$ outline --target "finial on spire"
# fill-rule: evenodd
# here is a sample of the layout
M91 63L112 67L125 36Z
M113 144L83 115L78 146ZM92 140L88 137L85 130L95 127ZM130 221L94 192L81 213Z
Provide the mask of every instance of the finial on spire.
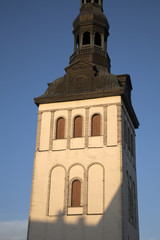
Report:
M81 7L85 4L93 3L98 4L102 9L103 7L103 0L81 0Z

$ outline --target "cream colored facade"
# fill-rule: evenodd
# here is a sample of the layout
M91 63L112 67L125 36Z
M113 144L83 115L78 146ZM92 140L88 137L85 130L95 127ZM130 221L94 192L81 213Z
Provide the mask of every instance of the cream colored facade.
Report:
M135 136L134 127L120 96L107 97L84 100L43 104L39 104L38 117L38 123L36 149L34 163L33 179L28 234L28 240L99 240L139 240L136 180L135 147ZM81 203L79 207L71 207L71 200L72 182L76 179L81 180ZM100 136L91 136L91 119L94 114L99 114L101 119ZM135 189L134 193L135 197L133 215L130 219L128 211L129 207L128 198L128 178ZM83 121L82 128L82 137L76 138L73 137L74 118L79 115L82 116ZM56 139L56 122L59 117L65 118L65 135L64 139ZM132 136L132 147L128 148L127 141L125 134L125 128L129 129Z

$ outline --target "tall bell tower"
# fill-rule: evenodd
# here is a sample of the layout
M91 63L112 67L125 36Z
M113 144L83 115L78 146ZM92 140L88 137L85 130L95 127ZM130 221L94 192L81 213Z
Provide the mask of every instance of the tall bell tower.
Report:
M132 87L130 75L115 75L110 73L110 59L107 52L107 39L109 35L109 24L103 12L103 0L81 0L80 13L73 23L74 45L74 51L69 64L66 68L66 74L50 83L42 96L35 98L35 102L38 107L38 121L36 147L34 163L31 199L28 232L28 240L98 240L139 240L136 164L135 143L135 130L139 125L131 100L131 93Z

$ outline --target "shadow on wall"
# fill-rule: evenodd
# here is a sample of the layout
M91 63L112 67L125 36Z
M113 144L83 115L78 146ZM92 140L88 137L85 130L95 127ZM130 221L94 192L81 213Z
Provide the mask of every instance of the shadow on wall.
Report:
M74 239L78 240L85 239L90 239L94 240L103 239L117 240L124 239L122 236L124 232L122 227L121 220L121 188L119 188L117 192L108 207L105 211L103 215L69 215L71 216L65 215L61 215L54 217L46 217L47 221L45 222L38 222L30 220L28 230L28 235L27 240L62 240L64 239L69 240ZM139 238L133 238L135 240Z

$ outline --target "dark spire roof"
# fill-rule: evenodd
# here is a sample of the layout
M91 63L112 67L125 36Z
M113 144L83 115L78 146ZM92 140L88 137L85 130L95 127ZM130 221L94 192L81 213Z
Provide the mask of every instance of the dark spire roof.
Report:
M89 62L95 64L100 64L107 67L107 68L110 73L110 59L107 52L107 39L109 35L109 25L106 17L102 10L102 4L101 0L100 0L95 3L96 1L92 0L89 4L86 0L82 5L79 15L76 18L73 23L74 45L74 52L72 56L70 58L70 64L72 64L80 60L80 61L84 61Z
M70 66L66 69L67 74L63 76L48 84L48 88L44 94L40 97L35 99L36 104L41 100L47 100L47 102L65 101L69 99L72 100L88 98L92 98L92 95L97 96L97 97L102 94L107 95L111 95L115 92L117 96L117 92L121 93L123 92L123 88L118 80L115 75L109 74L105 67L99 65L95 65L88 63L82 62L78 62Z
M37 105L41 104L59 102L87 99L111 96L121 96L129 113L135 127L136 129L139 124L132 105L131 100L131 93L132 87L130 77L129 75L119 75L117 76L110 73L110 60L107 53L106 49L107 41L109 25L107 20L104 14L103 15L102 7L95 3L86 4L84 3L80 9L80 13L76 19L73 24L74 28L75 45L74 52L70 59L70 65L65 69L66 73L64 76L57 79L51 83L49 83L46 92L42 96L35 98L35 102ZM99 0L99 3L102 3L101 0Z

